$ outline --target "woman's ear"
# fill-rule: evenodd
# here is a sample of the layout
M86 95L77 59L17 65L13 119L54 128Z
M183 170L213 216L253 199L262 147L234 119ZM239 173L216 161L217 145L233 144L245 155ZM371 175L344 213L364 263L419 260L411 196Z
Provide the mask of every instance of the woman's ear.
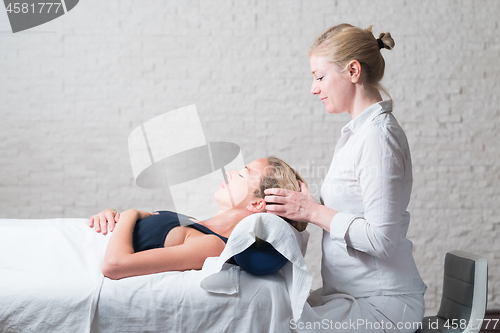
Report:
M265 199L261 198L256 198L258 199L251 201L247 207L247 208L250 212L255 213L265 212L266 204L266 203Z
M347 68L347 72L352 83L356 83L360 80L362 68L361 69L361 64L356 60L352 60L348 63Z

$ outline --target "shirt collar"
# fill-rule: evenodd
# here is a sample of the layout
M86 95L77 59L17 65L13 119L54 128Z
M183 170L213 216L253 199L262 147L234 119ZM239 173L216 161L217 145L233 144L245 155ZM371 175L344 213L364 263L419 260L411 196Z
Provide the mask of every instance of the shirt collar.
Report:
M392 100L385 100L387 101L382 101L372 105L361 113L356 118L352 120L342 128L342 132L349 130L355 134L360 132L365 125L370 122L378 116L383 113L392 112Z

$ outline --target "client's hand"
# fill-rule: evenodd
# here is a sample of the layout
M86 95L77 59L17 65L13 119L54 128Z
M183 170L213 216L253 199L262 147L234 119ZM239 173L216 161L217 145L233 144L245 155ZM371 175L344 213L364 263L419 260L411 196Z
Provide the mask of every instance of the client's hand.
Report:
M115 223L119 221L120 215L116 210L112 209L105 209L99 213L90 217L88 223L91 228L94 227L96 232L102 232L103 235L107 234L108 228L109 226L109 231L114 231Z
M264 192L266 193L265 199L267 203L266 207L266 211L298 222L311 222L310 214L314 209L315 206L319 205L314 199L308 188L303 182L299 181L301 188L301 192L279 188L266 189Z

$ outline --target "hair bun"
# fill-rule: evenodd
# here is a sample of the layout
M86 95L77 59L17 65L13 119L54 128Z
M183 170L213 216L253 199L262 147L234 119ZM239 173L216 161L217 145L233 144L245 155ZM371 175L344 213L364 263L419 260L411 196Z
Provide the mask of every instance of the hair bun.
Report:
M390 33L386 32L388 33L382 33L379 35L379 39L381 40L383 44L383 48L390 50L395 46L395 43Z

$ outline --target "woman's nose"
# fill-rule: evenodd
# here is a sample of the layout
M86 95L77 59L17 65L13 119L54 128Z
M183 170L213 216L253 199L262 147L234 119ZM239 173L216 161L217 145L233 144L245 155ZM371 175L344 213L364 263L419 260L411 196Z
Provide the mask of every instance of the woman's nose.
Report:
M232 176L230 172L228 172L230 171L226 172L226 176L228 183L232 178Z
M311 94L319 94L320 91L318 87L317 86L316 81L314 80L311 87Z

